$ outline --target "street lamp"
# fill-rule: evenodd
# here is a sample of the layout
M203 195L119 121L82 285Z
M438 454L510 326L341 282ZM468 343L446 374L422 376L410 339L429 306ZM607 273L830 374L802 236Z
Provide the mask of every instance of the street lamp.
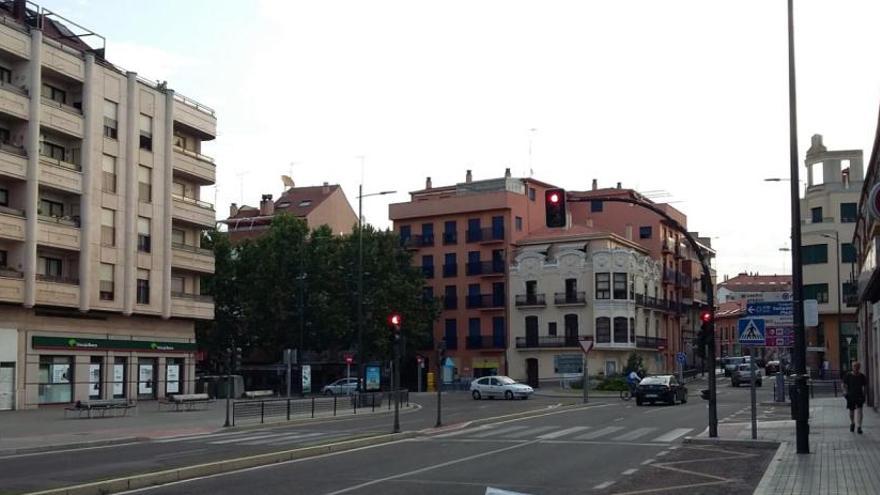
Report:
M385 191L363 194L363 184L360 184L358 191L358 222L357 226L358 232L358 279L357 302L358 345L358 383L357 387L358 391L363 391L362 380L364 373L363 332L364 321L363 320L363 221L362 206L363 198L367 197L393 194L397 191Z
M841 322L842 318L841 311L842 290L840 274L841 255L839 237L839 233L835 231L832 233L824 233L819 235L825 238L834 239L836 243L836 254L835 258L836 264L836 280L837 288L836 286L837 298L837 314L836 318L838 335L838 342L840 341L839 337L842 333ZM849 353L849 347L846 352ZM850 356L847 353L847 358ZM820 363L821 366L824 363ZM847 367L849 366L847 362Z

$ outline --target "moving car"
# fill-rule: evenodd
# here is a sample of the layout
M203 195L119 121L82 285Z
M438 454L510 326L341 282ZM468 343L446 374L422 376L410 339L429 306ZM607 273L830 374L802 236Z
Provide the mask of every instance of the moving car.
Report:
M729 357L725 358L724 365L724 375L728 377L732 376L733 372L737 369L737 367L745 363L749 363L750 357L748 356L742 356L738 357Z
M773 375L782 371L780 361L776 360L771 360L766 363L765 368L765 372L767 376Z
M675 405L679 402L683 403L687 403L687 389L674 375L657 375L647 377L641 380L636 389L636 403L639 407L646 402L652 403L659 402L666 402Z
M731 386L738 387L741 383L750 384L751 380L751 366L750 362L745 364L740 364L733 373L731 380ZM764 374L762 369L756 366L755 373L756 386L761 387Z
M525 384L519 383L512 379L506 376L487 376L475 380L471 382L470 389L474 400L479 400L485 397L489 398L500 397L510 400L516 398L527 399L534 392L533 388Z
M346 395L354 393L357 389L357 378L342 378L327 385L322 388L322 393L325 395Z

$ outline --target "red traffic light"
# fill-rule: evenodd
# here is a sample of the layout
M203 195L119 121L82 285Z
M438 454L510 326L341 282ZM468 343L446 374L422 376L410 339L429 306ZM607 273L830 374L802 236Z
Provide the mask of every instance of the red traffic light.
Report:
M567 221L566 202L565 190L557 188L545 190L546 227L555 228L565 227Z
M712 321L713 317L712 312L711 312L707 310L701 312L700 317L701 321L705 323L708 323Z
M402 319L400 315L396 313L389 315L389 323L395 327L399 327L402 323Z
M549 194L548 197L549 202L554 204L559 203L560 199L560 197L559 193L554 191Z

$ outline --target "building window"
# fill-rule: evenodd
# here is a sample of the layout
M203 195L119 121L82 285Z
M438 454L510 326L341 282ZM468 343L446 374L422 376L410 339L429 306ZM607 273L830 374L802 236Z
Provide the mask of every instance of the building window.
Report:
M596 319L596 343L611 343L611 322L610 318L606 317L600 317Z
M172 245L179 246L185 246L185 231L180 229L172 228Z
M456 253L445 253L444 257L443 276L446 277L456 277L458 272L457 271L457 262Z
M515 226L517 232L522 231L523 227L523 218L518 216L516 217L515 218Z
M140 113L140 128L139 147L145 150L152 151L152 117Z
M103 133L105 137L113 139L118 139L118 107L117 103L104 99L104 112Z
M443 243L448 245L457 243L457 230L456 221L446 221L444 224Z
M40 142L40 155L56 160L61 161L65 161L65 155L66 155L64 146L63 146L47 141L44 140Z
M41 275L51 279L60 279L62 276L63 267L62 260L58 258L44 257L40 257L43 272Z
M635 335L636 331L635 324L635 318L629 318L629 342L634 344L635 340Z
M7 268L8 266L8 251L4 250L0 250L0 268Z
M590 209L592 213L598 212L602 212L603 210L603 201L593 200L589 203L591 203Z
M38 214L44 216L59 218L64 216L64 205L63 203L50 200L46 199L40 199L40 206Z
M457 303L456 286L452 285L453 286L445 286L444 295L444 309L457 309Z
M103 208L102 209L101 243L105 246L115 246L115 211L111 209Z
M185 294L185 277L181 276L173 275L171 278L171 286L170 288L171 294L176 296Z
M116 193L117 189L116 166L116 157L104 154L102 161L102 191L110 193Z
M532 201L536 201L536 189L531 187L529 187L528 190L528 195L530 200Z
M858 215L857 210L857 203L840 203L840 219L841 223L855 223Z
M804 300L815 299L819 303L827 303L829 298L828 291L828 283L822 283L818 284L806 284L803 286Z
M434 278L434 270L433 255L422 255L422 268L423 274L425 278Z
M457 319L446 319L445 322L444 335L444 339L446 343L447 349L457 349Z
M12 74L11 70L5 67L0 66L0 82L7 84L11 84Z
M606 273L596 273L595 277L596 291L596 299L611 299L610 282L610 273L604 272Z
M857 257L855 248L852 243L842 243L841 246L841 263L855 263Z
M815 245L806 245L802 246L802 265L817 264L822 264L828 262L827 244L817 244Z
M650 239L652 236L652 227L650 226L641 226L639 229L639 235L640 239Z
M613 299L627 299L627 273L614 273L613 276L614 282Z
M147 253L151 252L151 219L144 217L138 217L137 225L138 227L138 251Z
M434 243L434 232L433 223L424 223L421 227L422 231L421 246L432 246Z
M400 241L401 245L407 244L411 238L411 226L407 225L400 226L399 233Z
M557 334L557 323L555 322L548 322L548 335L552 336L556 336Z
M72 356L39 356L39 367L38 402L42 404L61 403L72 402L73 398L73 378Z
M42 85L41 97L45 98L60 104L66 104L66 91L48 84L44 83Z
M614 317L614 330L613 341L616 343L624 343L628 342L628 331L627 318L623 317Z
M857 288L856 284L845 282L842 285L842 293L844 301L857 295Z
M8 207L9 205L9 193L8 189L2 188L0 188L0 206L3 206Z
M139 193L138 198L140 202L148 203L151 202L151 197L152 189L151 185L152 181L152 170L148 167L140 165L138 167Z
M113 301L115 289L114 284L114 265L105 263L100 263L100 269L99 294L100 300L107 301Z
M823 219L823 211L822 207L815 207L811 209L811 223L822 223Z
M148 270L138 269L137 274L137 281L136 300L137 304L150 304L150 281L149 279L150 275Z

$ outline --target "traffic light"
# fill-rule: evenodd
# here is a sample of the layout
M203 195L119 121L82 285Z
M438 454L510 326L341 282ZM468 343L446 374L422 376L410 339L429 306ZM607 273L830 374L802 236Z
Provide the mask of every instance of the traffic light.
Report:
M567 222L566 199L565 190L556 188L545 190L546 226L552 228L565 227Z
M710 338L711 326L714 318L713 313L709 310L703 310L700 314L701 327L698 332L696 342L699 355L703 358L706 354L706 349L711 345Z
M234 351L234 361L233 359L234 366L234 370L240 370L242 365L241 361L242 357L242 350L240 347L236 347Z
M391 313L388 318L388 322L392 328L392 341L396 343L400 341L400 331L402 323L402 316L398 313Z

